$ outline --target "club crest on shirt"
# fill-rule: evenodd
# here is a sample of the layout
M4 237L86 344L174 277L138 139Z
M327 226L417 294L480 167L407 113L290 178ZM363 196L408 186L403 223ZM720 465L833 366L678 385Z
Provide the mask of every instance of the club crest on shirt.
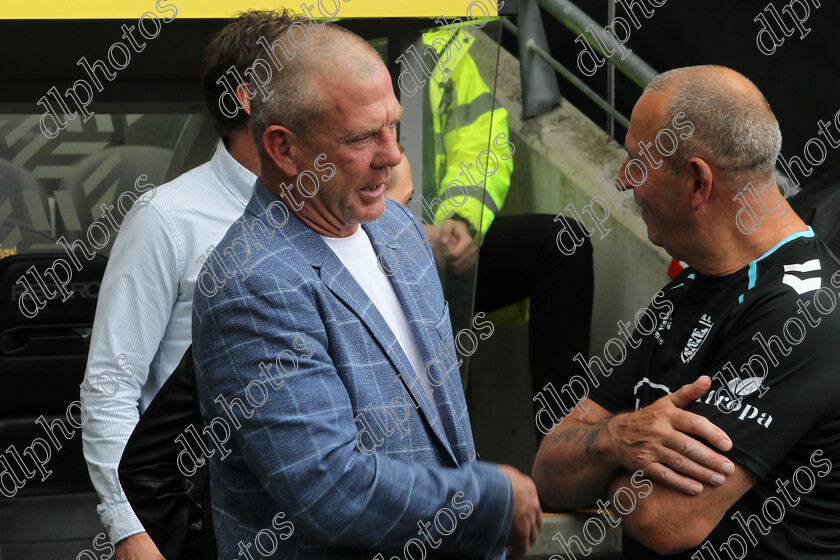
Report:
M654 335L659 345L662 345L664 342L664 335L666 331L671 329L673 321L669 313L663 317L659 316L663 319Z
M687 363L693 358L701 346L707 338L713 325L713 321L709 315L703 314L700 319L697 326L693 330L680 356L682 362Z

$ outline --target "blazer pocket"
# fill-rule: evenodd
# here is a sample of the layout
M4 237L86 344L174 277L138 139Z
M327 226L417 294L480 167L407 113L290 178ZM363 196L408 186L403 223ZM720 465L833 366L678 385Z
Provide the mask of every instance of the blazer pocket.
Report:
M435 327L441 339L445 339L453 336L449 312L449 306L448 302L444 301L443 313L437 321Z

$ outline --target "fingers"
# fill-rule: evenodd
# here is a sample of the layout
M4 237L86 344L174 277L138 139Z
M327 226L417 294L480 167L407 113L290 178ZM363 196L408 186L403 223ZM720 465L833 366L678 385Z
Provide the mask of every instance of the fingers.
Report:
M464 254L471 250L474 251L475 247L473 240L465 230L462 232L456 232L453 236L454 244L451 245L453 254L463 255ZM461 224L462 228L466 228L466 225Z
M535 517L531 523L529 543L529 547L534 545L537 540L538 536L543 524L543 519L541 510L538 509L535 513Z
M452 264L464 257L472 242L465 244L459 243L454 245L450 242L445 248L445 254L448 261Z
M509 548L505 553L511 557L521 556L527 553L530 547L536 540L539 531L542 526L542 515L536 490L533 480L512 467L505 465L497 465L510 480L513 492L513 515L507 544Z
M475 248L471 241L467 252L459 257L458 259L451 263L452 269L456 274L461 274L466 271L475 264L476 254Z
M713 486L721 486L725 481L725 475L734 472L734 464L722 457L710 461L719 469L710 468L703 463L710 460L706 458L700 458L682 454L673 450L665 449L661 451L659 464L669 467L672 474L660 471L658 475L667 477L666 484L686 493L695 494L701 492L703 483ZM727 464L731 467L723 474L721 464ZM706 452L716 455L707 448Z
M673 409L667 416L670 425L663 431L659 429L654 432L646 431L648 440L644 447L632 446L636 451L630 454L635 457L633 468L643 468L645 473L669 487L686 494L693 495L700 493L704 484L719 486L725 482L725 477L735 472L734 464L707 445L687 434L692 434L715 443L722 450L731 449L731 441L722 430L705 418L690 412ZM652 440L648 438L655 433L657 434Z
M440 240L443 245L445 245L449 242L450 234L451 236L455 228L457 224L461 223L454 220L445 220L440 229Z
M147 533L143 532L131 536L119 542L115 545L115 560L165 560L158 550L154 543Z
M525 555L527 551L524 540L521 540L516 542L509 542L506 548L506 556L510 558L517 558Z
M702 492L703 486L697 481L679 474L664 465L660 463L650 463L643 471L646 476L664 485L687 495L696 495Z
M473 244L466 225L462 222L449 220L443 226L450 226L446 230L448 242L447 252L451 255L461 255L469 246Z
M734 463L695 439L682 434L678 435L664 442L671 451L663 450L661 457L663 462L681 473L686 474L701 482L718 486L725 482L725 477L735 472Z
M524 533L527 538L525 545L523 554L526 554L530 548L536 541L543 522L541 509L535 484L531 478L523 475L527 483L528 499L526 506L526 513L527 529Z
M608 424L614 444L614 451L620 462L629 471L640 469L663 484L688 495L694 495L702 491L703 485L720 486L725 482L725 477L735 472L735 466L730 460L717 452L715 448L726 451L732 448L732 442L724 432L705 417L674 407L707 388L709 379L701 379L685 388L675 401L671 396L664 397L655 403L636 412L617 415ZM711 444L700 441L693 436L701 438Z
M539 532L542 525L542 515L538 514L536 519L532 519L523 525L522 529L516 532L522 535L517 539L508 541L511 549L508 557L519 557L524 556L537 541ZM511 536L513 538L513 530Z
M464 222L449 219L445 221L439 229L430 235L430 242L437 261L444 259L451 270L458 274L462 273L467 270L474 264L476 256L476 247L469 233L468 227Z
M446 250L446 256L450 266L455 273L460 274L464 272L472 266L475 262L477 253L477 249L473 240L470 236L466 224L459 222L455 222L449 244Z
M723 451L729 451L732 447L732 441L723 430L704 417L687 411L680 410L674 412L671 417L671 423L674 429L687 434L692 434L702 438ZM705 456L709 459L722 457L716 453L710 451L708 452L715 457ZM690 443L683 441L682 444L694 448ZM707 447L695 441L703 450ZM707 460L703 464L709 464Z
M511 533L506 548L506 556L513 558L524 556L529 550L531 546L537 541L538 531L534 523L520 523L518 527L511 527Z
M699 377L696 381L690 384L682 386L679 390L668 396L676 407L680 408L684 408L708 392L711 386L711 377L704 375Z

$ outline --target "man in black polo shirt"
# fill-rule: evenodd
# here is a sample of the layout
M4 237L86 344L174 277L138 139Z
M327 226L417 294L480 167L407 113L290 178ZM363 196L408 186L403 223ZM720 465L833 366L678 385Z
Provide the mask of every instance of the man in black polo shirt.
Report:
M599 500L600 519L618 525L606 508L620 514L625 558L656 558L660 553L693 560L722 560L750 558L837 559L840 542L840 470L831 467L840 460L840 310L835 310L840 289L840 262L787 205L772 179L781 144L780 129L765 99L750 81L728 68L694 67L666 72L649 84L633 111L625 143L629 156L621 171L623 189L632 189L652 242L690 265L638 314L636 327L623 352L608 363L592 358L587 372L589 396L544 438L532 472L542 499L555 507L581 507ZM562 558L584 555L600 533L585 526L583 535L553 535ZM660 132L677 121L692 129L675 142L664 139ZM645 162L643 179L633 160Z

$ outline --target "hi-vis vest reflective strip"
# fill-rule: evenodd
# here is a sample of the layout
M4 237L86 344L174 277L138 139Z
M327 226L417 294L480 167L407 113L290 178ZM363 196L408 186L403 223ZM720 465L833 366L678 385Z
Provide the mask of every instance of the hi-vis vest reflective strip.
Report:
M453 212L468 220L483 238L506 198L513 168L513 147L510 142L506 110L497 103L490 89L480 75L477 66L468 52L475 40L473 36L476 30L466 23L461 25L424 34L423 41L425 46L433 48L441 62L429 80L428 91L434 131L435 153L435 174L438 195L443 202L435 216L440 222Z
M170 11L172 5L177 6L177 19L206 18L232 18L243 9L279 9L286 7L300 13L300 0L275 3L265 1L243 6L242 2L233 0L156 0L126 0L66 0L59 2L52 0L29 0L22 2L10 0L0 2L0 19L137 19L146 12L154 13L159 3L158 11ZM442 15L446 17L463 17L471 15L480 21L484 13L482 6L491 17L499 14L495 0L479 0L482 5L469 8L475 0L425 0L421 2L408 2L389 0L320 0L306 4L314 4L312 16L318 18L320 12L324 12L323 17L362 18L414 17L437 18ZM334 11L339 13L331 16Z

